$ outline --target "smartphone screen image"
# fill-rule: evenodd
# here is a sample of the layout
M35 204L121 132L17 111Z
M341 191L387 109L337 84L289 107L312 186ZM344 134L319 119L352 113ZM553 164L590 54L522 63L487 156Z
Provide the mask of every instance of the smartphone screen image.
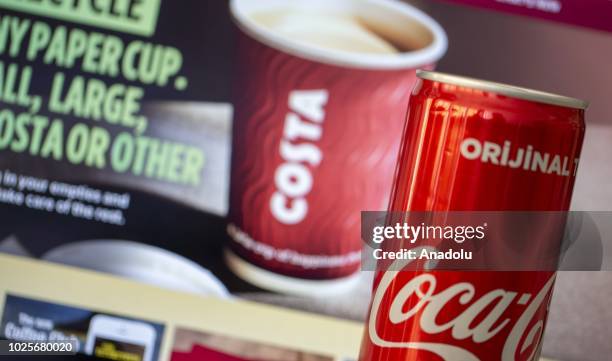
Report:
M156 332L152 325L146 323L109 316L103 315L95 315L91 321L89 327L85 349L86 353L101 359L106 359L128 361L153 361L152 356L156 338Z

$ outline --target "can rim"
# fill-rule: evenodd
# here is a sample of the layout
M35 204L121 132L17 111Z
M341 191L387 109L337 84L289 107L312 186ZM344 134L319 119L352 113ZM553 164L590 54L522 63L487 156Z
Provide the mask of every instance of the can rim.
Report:
M589 106L589 102L587 101L560 95L511 85L467 77L432 71L421 70L417 70L417 76L422 79L472 88L484 91L500 94L511 97L553 105L584 110Z

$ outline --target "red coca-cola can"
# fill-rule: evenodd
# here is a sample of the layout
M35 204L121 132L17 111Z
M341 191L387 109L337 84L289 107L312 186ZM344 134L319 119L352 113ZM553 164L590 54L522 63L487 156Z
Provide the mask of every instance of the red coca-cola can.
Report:
M568 211L585 130L584 111L588 104L580 100L517 87L428 71L419 71L419 79L410 98L406 124L389 211ZM538 359L555 277L553 270L507 271L482 270L477 271L378 270L375 276L373 297L360 354L360 361L389 360L452 361L521 361Z
M416 81L416 69L420 67L432 68L446 50L446 37L440 26L424 13L405 3L389 0L354 1L350 0L232 0L230 6L238 31L234 89L234 117L228 233L231 239L226 254L227 265L240 277L260 287L282 292L317 295L343 292L355 283L361 260L360 211L364 209L380 209L387 206L409 93Z

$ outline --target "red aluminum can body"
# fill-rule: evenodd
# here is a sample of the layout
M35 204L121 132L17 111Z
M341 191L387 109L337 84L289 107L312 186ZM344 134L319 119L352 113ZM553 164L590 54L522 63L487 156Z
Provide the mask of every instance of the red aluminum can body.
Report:
M423 72L410 98L406 124L389 211L568 211L584 134L584 102L542 93L535 95L507 86L451 76L436 77L440 73ZM373 297L360 354L360 361L387 360L450 361L537 360L555 278L553 271L408 271L396 272L379 270L375 276Z

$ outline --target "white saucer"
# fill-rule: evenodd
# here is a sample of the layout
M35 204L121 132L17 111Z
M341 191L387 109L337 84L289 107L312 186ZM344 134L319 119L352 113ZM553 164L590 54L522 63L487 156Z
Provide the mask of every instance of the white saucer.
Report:
M62 245L49 251L42 256L42 260L69 265L120 276L148 284L168 289L224 298L228 297L229 293L226 288L212 273L186 258L160 248L136 242L120 240L90 240Z

